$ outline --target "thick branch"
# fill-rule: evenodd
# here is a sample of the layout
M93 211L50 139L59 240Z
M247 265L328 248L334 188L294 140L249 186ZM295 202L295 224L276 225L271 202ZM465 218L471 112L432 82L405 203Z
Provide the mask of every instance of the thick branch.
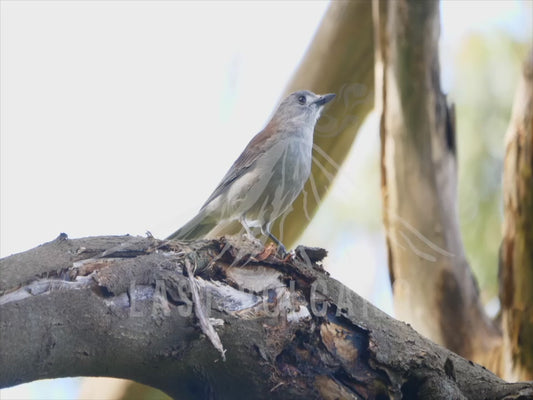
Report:
M276 399L391 398L433 398L503 399L512 394L533 395L533 385L526 383L508 384L484 369L425 339L408 326L385 315L322 271L319 262L326 254L320 250L299 248L291 259L275 259L270 249L236 248L224 242L214 241L185 244L133 237L105 237L70 240L62 236L56 240L24 253L9 257L1 261L0 332L0 386L7 386L42 378L69 376L111 376L132 379L158 388L179 399L238 398ZM196 267L195 282L202 289L204 306L217 321L214 325L227 351L225 363L196 324L184 269L187 262Z
M390 268L394 291L395 309L399 318L411 322L415 329L439 343L498 372L498 361L492 358L499 353L500 334L494 324L486 317L480 300L477 286L464 252L458 221L456 187L457 182L454 114L441 90L438 54L439 22L439 1L421 1L412 0L382 1L374 0L378 49L377 53L376 84L380 91L382 154L382 189Z
M533 379L533 205L533 52L531 52L525 65L514 103L512 117L506 136L506 151L504 171L504 194L505 220L503 230L503 240L501 249L500 296L502 307L502 319L504 334L504 350L509 361L505 372L508 379Z

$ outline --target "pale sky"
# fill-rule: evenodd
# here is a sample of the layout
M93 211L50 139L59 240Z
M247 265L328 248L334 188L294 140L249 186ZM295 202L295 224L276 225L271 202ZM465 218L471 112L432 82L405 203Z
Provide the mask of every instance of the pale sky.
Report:
M62 231L73 237L107 234L143 234L148 230L158 237L165 237L194 214L253 135L262 129L302 56L327 6L326 2L248 2L120 1L1 1L1 140L0 255L4 256L27 249L54 238ZM468 32L505 27L522 35L531 25L517 1L448 1L442 3L443 35L442 45L446 50ZM447 77L445 59L442 74Z
M73 237L107 234L143 234L148 230L158 237L164 237L185 222L198 209L251 137L262 128L306 48L327 5L321 2L298 3L176 2L2 1L1 74L1 256L22 251L54 238L62 231Z

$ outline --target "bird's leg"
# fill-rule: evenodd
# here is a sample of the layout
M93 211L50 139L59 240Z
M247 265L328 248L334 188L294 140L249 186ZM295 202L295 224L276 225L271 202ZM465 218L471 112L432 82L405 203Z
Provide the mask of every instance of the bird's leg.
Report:
M269 237L269 238L275 242L278 248L278 253L281 257L285 257L287 253L286 249L282 242L277 238L270 232L270 227L269 225L261 227L262 234Z
M252 232L251 232L250 228L247 223L244 216L242 216L239 220L239 221L246 231L247 235L252 236L253 236Z
M253 242L257 242L257 238L256 238L248 225L246 221L245 216L242 216L239 220L239 221L243 227L246 231L246 232L245 236L251 241Z

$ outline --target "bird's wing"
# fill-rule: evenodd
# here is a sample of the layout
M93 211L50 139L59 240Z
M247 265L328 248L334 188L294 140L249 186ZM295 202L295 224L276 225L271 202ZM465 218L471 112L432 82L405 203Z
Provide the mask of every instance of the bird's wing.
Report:
M265 151L266 148L265 143L270 135L268 131L268 126L260 132L252 139L244 150L234 163L213 192L204 204L201 209L203 209L212 201L221 194L222 194L229 185L249 171L249 170L261 156Z

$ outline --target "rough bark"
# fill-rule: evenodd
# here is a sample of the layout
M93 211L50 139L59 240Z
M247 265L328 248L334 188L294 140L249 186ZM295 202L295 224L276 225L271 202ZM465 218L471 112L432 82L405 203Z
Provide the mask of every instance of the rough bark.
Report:
M312 168L311 177L299 198L294 202L292 211L283 219L278 220L274 227L273 233L290 247L305 229L328 190L341 165L350 150L360 126L373 107L374 87L373 60L373 28L371 8L371 2L363 0L339 1L332 2L320 25L314 38L301 63L287 86L286 93L304 89L308 89L318 93L336 92L337 97L324 113L315 130L315 149L314 153L315 161Z
M132 379L160 389L179 399L243 398L266 399L391 399L410 398L433 399L505 399L533 396L533 383L507 383L483 368L422 337L408 325L391 318L324 273L319 262L326 254L322 249L297 248L294 256L284 260L274 257L272 249L253 249L249 243L238 249L223 241L206 241L187 244L135 237L102 237L71 240L62 234L58 239L29 251L1 259L0 304L0 386L4 387L37 379L70 376L111 376ZM203 290L202 307L211 313L212 321L227 351L225 363L200 329L192 305L189 282L191 278ZM185 274L187 263L195 267L195 277Z
M514 102L512 117L506 136L506 150L503 185L504 193L504 212L503 239L500 255L500 297L502 309L502 322L504 341L504 354L506 358L505 378L513 380L525 379L533 380L533 51L524 66L523 73Z
M469 266L462 243L457 214L457 174L454 113L441 90L440 83L438 51L439 26L439 2L410 0L384 1L374 0L374 11L376 42L376 80L381 118L381 138L382 192L391 278L393 285L395 310L399 319L410 322L417 331L463 356L474 360L499 373L501 335L498 329L485 314L480 301L477 285Z

